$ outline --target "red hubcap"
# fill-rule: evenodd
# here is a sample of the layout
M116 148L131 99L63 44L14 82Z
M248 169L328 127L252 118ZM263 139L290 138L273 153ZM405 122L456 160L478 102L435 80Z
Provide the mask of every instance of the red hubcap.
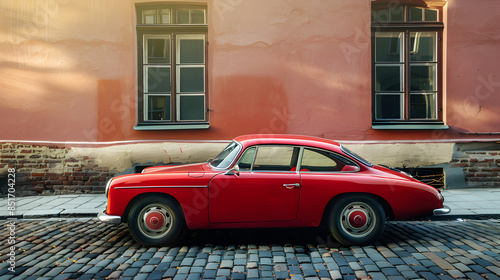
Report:
M154 211L147 214L145 219L147 227L151 229L152 230L158 230L163 227L165 223L165 219L162 213L155 211Z
M356 228L360 228L366 225L367 221L367 217L365 212L358 210L357 211L353 211L349 216L349 223L352 227Z

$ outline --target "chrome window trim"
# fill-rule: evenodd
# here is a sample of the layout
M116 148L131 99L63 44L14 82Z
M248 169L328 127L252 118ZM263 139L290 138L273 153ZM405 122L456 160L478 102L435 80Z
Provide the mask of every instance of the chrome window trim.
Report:
M239 150L237 155L228 166L227 168L219 168L212 165L210 161L208 163L211 168L216 171L223 171L231 169L236 161L239 160L239 159L241 155L243 146L240 142L234 140L230 143L234 143L233 142L237 144Z
M296 171L294 172L300 173L301 168L302 164L303 155L305 148L305 146L299 146L300 148L299 155L297 160Z
M201 186L139 186L121 187L115 187L115 189L135 189L152 188L208 188L208 185L203 185Z
M351 161L358 167L358 170L352 171L343 171L339 170L335 171L298 171L301 173L314 174L312 173L330 174L334 173L337 174L352 173L356 173L361 171L361 167L359 163L355 160L349 157L347 157L339 153L330 150L314 147L308 146L304 146L300 158L300 168L302 168L302 157L303 153L306 148L313 150L322 151L333 153L341 157Z
M340 145L341 151L344 153L356 162L359 162L369 167L374 167L374 165L372 163L365 159L355 153L351 151L346 147L344 145Z
M254 166L259 150L260 147L265 146L281 146L297 148L301 149L300 151L299 149L299 154L297 160L297 164L298 166L302 158L302 153L304 146L289 144L259 144L252 146L246 148L245 151L251 148L255 147L256 149L252 162L250 170L244 170L239 172L243 172L258 173L264 172L271 173L269 172L280 173L298 173L298 171L293 171L273 170L253 170Z

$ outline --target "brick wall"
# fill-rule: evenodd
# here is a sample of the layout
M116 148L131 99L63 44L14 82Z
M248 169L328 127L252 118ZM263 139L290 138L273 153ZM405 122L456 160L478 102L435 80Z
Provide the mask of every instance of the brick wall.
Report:
M483 187L487 188L492 187L500 187L500 151L466 151L453 158L451 163L451 167L458 167L463 168L465 176L466 187L474 187L478 188Z
M116 171L113 171L106 167L99 166L98 160L88 156L80 156L71 151L71 148L56 146L31 145L27 144L11 143L2 143L0 147L0 178L2 178L0 184L2 194L6 194L7 179L3 177L7 172L7 168L15 168L16 181L15 188L18 196L29 195L40 195L82 193L103 193L105 186L107 180L115 175Z

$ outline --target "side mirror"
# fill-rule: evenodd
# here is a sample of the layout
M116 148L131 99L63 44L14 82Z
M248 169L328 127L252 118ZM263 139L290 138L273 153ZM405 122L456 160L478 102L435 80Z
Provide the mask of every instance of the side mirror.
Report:
M232 169L228 170L224 175L232 175L239 176L240 174L240 170L238 165L235 165Z

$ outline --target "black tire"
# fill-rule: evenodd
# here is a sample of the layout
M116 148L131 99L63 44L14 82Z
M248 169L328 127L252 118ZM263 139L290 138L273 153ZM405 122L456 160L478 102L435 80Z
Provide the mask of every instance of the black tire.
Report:
M384 231L386 216L383 208L377 200L368 196L356 195L345 196L335 201L330 210L328 221L330 232L337 241L347 246L371 244L380 238Z
M182 232L185 227L185 222L180 205L173 198L158 196L147 196L141 198L135 202L129 212L128 223L129 229L134 239L143 245L150 246L173 245Z

